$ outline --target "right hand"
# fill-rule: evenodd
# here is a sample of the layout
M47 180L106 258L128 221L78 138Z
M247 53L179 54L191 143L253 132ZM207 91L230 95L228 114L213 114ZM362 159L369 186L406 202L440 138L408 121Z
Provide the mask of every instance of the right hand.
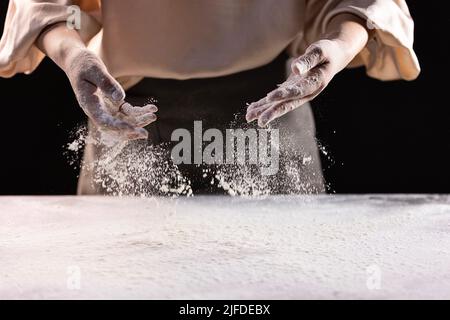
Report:
M134 107L124 101L125 97L125 92L119 83L109 74L105 65L97 55L85 48L78 48L72 50L66 57L64 63L64 69L69 79L78 101L81 107L86 114L99 129L119 135L125 139L131 140L148 138L148 132L143 128L157 119L155 113L158 109L153 105L148 105L141 107Z

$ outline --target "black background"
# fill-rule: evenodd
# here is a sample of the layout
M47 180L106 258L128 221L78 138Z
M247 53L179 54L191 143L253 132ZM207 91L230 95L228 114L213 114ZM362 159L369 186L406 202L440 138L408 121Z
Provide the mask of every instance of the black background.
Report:
M450 73L449 52L449 19L446 1L423 1L417 0L408 2L416 24L416 40L415 47L423 70L419 79L413 82L400 81L385 83L367 77L363 69L347 70L338 75L326 90L313 104L317 122L319 139L332 156L323 158L326 177L332 191L338 193L450 193L449 148L450 127L448 122L450 117L448 98L450 91L448 77ZM85 121L85 116L77 105L66 77L51 61L45 60L32 75L19 75L11 79L0 79L0 94L1 118L0 133L1 145L0 168L0 194L74 194L76 190L77 171L70 164L64 152L66 144L71 141L70 132ZM2 29L8 1L1 0L0 11L0 24Z

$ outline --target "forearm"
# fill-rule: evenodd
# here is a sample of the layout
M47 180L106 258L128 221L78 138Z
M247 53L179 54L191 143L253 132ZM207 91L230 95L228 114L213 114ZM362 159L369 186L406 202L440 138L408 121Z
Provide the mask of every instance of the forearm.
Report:
M61 23L50 27L41 34L37 40L36 44L39 49L55 62L58 66L64 70L67 70L71 55L74 54L80 50L86 49L86 47L76 30L68 29L65 23Z
M369 30L366 26L366 21L356 15L344 13L335 16L328 24L324 38L327 39L337 41L343 43L342 47L345 51L349 63L366 45L371 35Z

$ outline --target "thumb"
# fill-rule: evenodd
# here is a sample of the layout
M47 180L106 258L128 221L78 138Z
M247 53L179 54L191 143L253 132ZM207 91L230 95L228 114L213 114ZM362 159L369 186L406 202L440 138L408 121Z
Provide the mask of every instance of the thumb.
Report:
M324 54L321 46L317 44L312 44L314 45L309 46L304 54L292 62L291 68L293 73L297 75L303 75L309 72L310 70L319 65L324 61Z

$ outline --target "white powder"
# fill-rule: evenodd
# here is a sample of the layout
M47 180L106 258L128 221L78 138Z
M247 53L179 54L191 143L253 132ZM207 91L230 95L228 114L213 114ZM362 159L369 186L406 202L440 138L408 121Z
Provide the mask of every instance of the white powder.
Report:
M69 163L74 169L79 170L79 163L81 162L82 152L84 148L86 142L87 136L87 129L85 126L81 126L73 130L70 134L70 138L73 140L65 145L64 153L67 158Z
M367 299L450 299L450 196L401 195L385 196L360 196L273 196L255 199L239 197L148 198L140 199L105 197L4 197L0 203L1 264L0 269L0 297L18 299L125 299ZM79 268L81 290L71 290L66 284L76 276L69 267ZM367 286L376 275L379 270L379 289Z
M93 170L94 183L102 186L109 194L117 196L144 196L161 195L178 196L182 195L189 196L193 195L190 181L181 172L177 166L170 159L169 149L162 145L158 146L148 145L146 141L123 141L117 136L110 134L102 133L99 141L88 141L104 148L100 156L92 164L83 164L87 170ZM308 155L304 156L296 154L281 154L279 166L282 173L276 176L262 176L258 165L221 164L203 170L202 177L206 184L214 185L222 189L232 196L266 196L279 193L288 194L318 194L317 185L314 181L309 181L309 176L303 173L312 163L312 157ZM81 154L89 136L85 127L80 127L73 134L73 141L67 144L66 151L70 164L74 166L80 162ZM325 149L320 146L320 150L325 153Z
M280 154L279 165L279 169L281 173L275 176L267 176L261 175L260 168L255 165L218 165L214 176L216 184L227 192L230 196L266 196L274 194L316 194L320 192L317 185L317 181L310 181L316 178L312 173L306 173L307 170L311 170L310 166L314 165L313 160L311 155L302 155L295 152L288 154L272 142L271 148ZM289 145L288 142L297 143L290 137L285 137L282 132L279 140L283 142L285 149L295 150L299 147ZM231 127L246 129L252 128L252 124L241 124L238 119L239 115L235 115L235 120L231 123ZM325 149L320 148L321 152Z
M189 181L181 174L177 166L166 160L168 151L161 146L151 146L147 145L146 141L134 141L130 142L122 142L104 152L95 162L94 182L102 185L109 194L121 196L126 195L140 196L144 197L150 195L161 194L175 196L182 195L191 196L192 192Z

